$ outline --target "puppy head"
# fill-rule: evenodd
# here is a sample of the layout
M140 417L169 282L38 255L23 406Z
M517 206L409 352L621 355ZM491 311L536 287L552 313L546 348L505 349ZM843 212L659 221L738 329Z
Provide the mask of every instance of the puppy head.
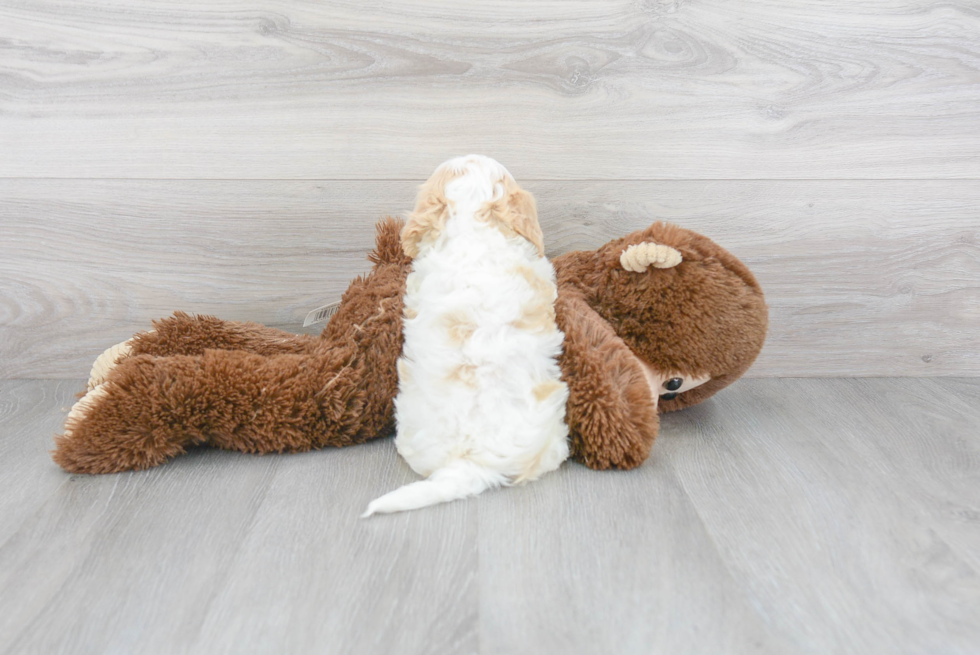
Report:
M519 235L531 242L543 257L543 234L538 223L535 201L530 193L520 188L506 169L493 159L477 155L470 155L445 161L420 188L415 207L401 233L402 248L409 257L416 258L423 247L435 241L452 215L458 210L472 211L475 218L493 225L509 236Z

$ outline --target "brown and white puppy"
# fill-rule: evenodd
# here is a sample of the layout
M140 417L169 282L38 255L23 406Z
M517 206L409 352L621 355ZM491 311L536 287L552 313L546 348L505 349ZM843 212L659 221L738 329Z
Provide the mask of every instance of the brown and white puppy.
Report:
M409 465L426 479L400 488L370 503L367 513L402 511L474 495L488 488L533 480L558 467L568 456L567 427L564 421L567 392L558 363L564 334L556 327L554 305L557 295L554 268L545 257L533 197L519 187L504 167L488 157L469 155L444 162L421 189L415 209L401 234L403 249L413 260L404 298L404 344L398 363L399 388L395 400L397 449Z

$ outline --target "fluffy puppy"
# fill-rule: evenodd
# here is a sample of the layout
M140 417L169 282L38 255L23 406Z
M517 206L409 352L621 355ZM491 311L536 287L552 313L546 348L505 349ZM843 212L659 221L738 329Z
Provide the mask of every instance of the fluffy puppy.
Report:
M564 336L555 323L554 305L557 295L554 269L545 256L533 197L519 187L504 167L488 157L472 155L446 161L420 189L415 209L401 234L402 248L414 260L404 296L404 345L397 367L399 384L395 404L397 450L412 468L427 479L403 487L370 503L364 516L413 509L477 494L488 488L530 481L557 468L569 456L568 431L564 420L568 389L561 380L558 362Z

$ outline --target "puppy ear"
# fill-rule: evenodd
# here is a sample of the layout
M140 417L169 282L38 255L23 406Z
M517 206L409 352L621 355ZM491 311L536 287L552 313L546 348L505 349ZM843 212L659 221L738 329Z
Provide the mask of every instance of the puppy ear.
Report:
M402 249L409 258L417 257L422 245L433 242L444 228L449 216L449 203L444 192L446 184L456 176L454 172L446 170L439 170L420 188L415 207L400 235Z
M535 200L532 194L520 188L513 179L509 178L502 181L505 193L502 198L487 205L481 213L481 218L495 224L504 229L508 229L530 241L536 248L541 256L544 256L543 233L539 224L538 219Z
M513 229L535 245L540 255L544 257L543 233L539 223L535 200L532 194L517 187L507 198L507 206L512 215Z

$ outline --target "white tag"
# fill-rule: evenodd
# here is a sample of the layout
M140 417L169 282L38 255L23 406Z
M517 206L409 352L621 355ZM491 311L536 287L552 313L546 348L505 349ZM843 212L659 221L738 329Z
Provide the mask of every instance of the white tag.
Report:
M331 317L338 312L341 301L336 301L316 309L308 313L303 324L304 327L327 321Z

